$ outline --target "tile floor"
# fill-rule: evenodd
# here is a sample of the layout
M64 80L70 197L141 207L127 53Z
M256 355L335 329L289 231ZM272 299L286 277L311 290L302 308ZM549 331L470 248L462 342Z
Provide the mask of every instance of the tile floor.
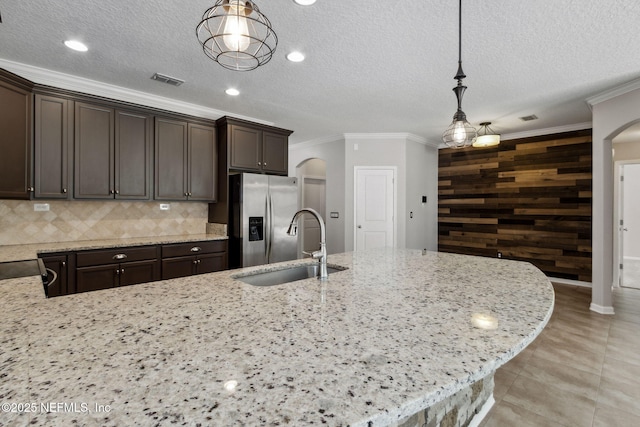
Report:
M629 258L625 258L623 262L624 266L622 281L623 286L633 288L640 289L640 259Z
M555 426L578 427L622 427L640 426L640 290L620 288L614 292L615 316L600 315L589 310L592 289L572 286L554 284L556 295L556 303L552 317L542 334L519 355L496 372L494 396L496 403L480 427L503 427L508 426L529 427Z

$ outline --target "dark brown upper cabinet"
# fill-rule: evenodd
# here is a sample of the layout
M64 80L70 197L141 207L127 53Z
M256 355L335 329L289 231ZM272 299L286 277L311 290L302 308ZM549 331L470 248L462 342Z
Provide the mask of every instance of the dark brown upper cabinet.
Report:
M182 200L215 201L217 193L217 151L215 127L201 124L167 118L157 117L155 127L155 191L154 198L160 200Z
M217 203L209 204L208 222L227 224L230 210L228 186L230 174L241 172L261 173L288 176L288 138L292 131L225 116L216 121L217 134L219 143L218 170L218 193Z
M152 116L146 114L117 110L103 105L75 102L75 160L74 199L125 199L150 200L151 172L151 131Z
M71 195L70 186L72 178L70 165L72 161L70 155L72 146L73 124L73 101L65 98L36 94L35 99L35 148L34 159L35 163L34 174L34 197L50 199L69 199Z
M229 131L229 142L230 146L229 155L229 169L258 172L263 172L282 175L288 175L288 134L277 133L255 127L251 127L243 125L231 124Z
M147 114L115 110L115 173L114 177L115 199L126 199L151 200L152 176L152 145L153 117Z
M0 198L15 199L29 199L33 190L32 175L32 135L33 97L32 92L33 84L29 81L4 70L0 70L0 153Z

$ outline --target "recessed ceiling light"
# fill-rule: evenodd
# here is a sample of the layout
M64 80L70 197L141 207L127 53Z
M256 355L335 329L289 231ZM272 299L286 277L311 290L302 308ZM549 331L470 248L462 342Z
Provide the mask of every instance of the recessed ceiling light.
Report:
M294 62L300 62L304 61L305 57L301 52L295 51L286 55L286 57L289 61Z
M315 3L317 1L315 0L294 0L294 2L300 5L305 6L311 5Z
M225 91L225 93L228 95L233 96L237 96L241 93L236 89L234 88L230 88Z
M88 47L84 44L81 42L74 40L66 40L64 43L67 47L73 50L81 52L85 52L88 51Z

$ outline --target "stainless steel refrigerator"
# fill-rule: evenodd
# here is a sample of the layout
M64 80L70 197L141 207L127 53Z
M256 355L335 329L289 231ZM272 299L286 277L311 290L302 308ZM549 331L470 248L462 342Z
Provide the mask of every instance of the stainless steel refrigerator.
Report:
M286 233L288 227L294 215L298 209L298 191L296 178L258 174L244 173L230 176L230 183L229 252L229 264L230 268L246 267L296 259L297 255L297 238Z

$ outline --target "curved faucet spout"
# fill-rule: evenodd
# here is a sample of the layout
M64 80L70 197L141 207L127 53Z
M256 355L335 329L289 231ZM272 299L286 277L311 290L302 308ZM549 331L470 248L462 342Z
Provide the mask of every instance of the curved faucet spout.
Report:
M287 232L288 235L293 236L297 236L298 220L299 216L305 213L308 213L315 217L319 224L321 237L320 246L319 250L314 252L311 254L312 258L319 260L320 266L320 273L318 278L323 281L328 279L327 264L326 239L326 231L324 221L321 215L315 210L311 208L303 208L294 214Z

